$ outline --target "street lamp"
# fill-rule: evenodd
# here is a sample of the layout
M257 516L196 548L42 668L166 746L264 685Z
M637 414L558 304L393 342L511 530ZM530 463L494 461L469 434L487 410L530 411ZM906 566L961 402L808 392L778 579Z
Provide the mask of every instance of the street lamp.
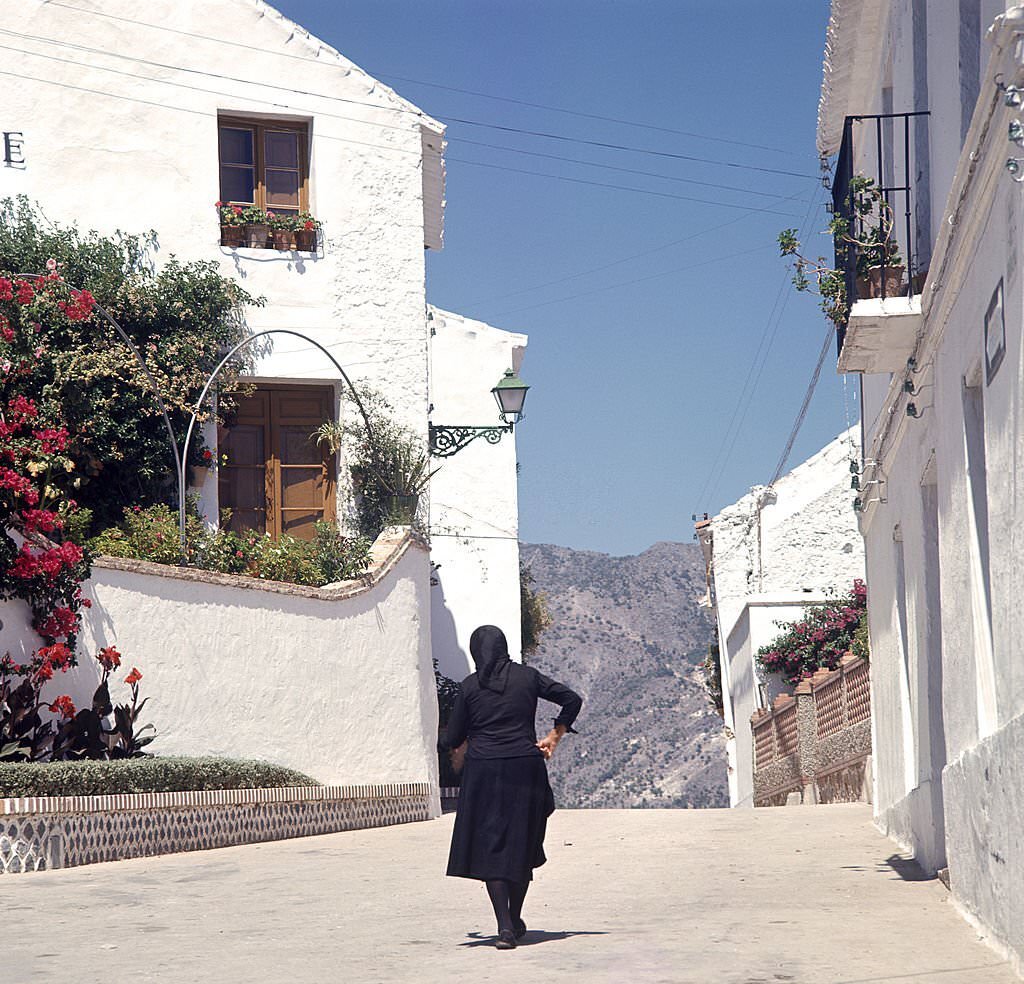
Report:
M501 420L507 423L511 426L523 419L523 408L527 392L530 387L522 382L512 369L507 369L502 379L491 390L499 407Z
M477 438L482 437L488 444L498 444L503 433L512 433L515 424L524 419L523 408L529 386L522 382L512 369L508 369L491 391L497 403L502 426L429 425L429 452L436 457L451 457Z

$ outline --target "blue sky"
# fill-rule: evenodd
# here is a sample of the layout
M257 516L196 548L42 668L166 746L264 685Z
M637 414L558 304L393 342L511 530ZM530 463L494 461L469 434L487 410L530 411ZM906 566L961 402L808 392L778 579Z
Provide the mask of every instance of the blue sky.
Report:
M814 133L827 0L716 3L701 0L280 0L277 7L449 127L446 247L428 255L428 297L435 305L531 336L522 374L531 387L519 441L521 539L622 554L639 552L657 540L691 540L693 512L715 511L773 475L813 370L827 328L813 297L794 293L774 243L779 229L802 226L814 248L828 252ZM857 419L856 380L836 376L833 348L789 464L800 462ZM451 117L571 138L555 139L454 122ZM580 140L636 148L649 153L585 145ZM452 90L499 95L504 101Z

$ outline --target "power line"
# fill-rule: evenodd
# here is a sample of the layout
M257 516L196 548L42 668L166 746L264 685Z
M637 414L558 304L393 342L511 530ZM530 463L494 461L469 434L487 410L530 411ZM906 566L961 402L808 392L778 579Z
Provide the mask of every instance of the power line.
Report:
M566 297L559 298L505 311L498 312L497 316L501 317L559 303L580 299L611 290L642 283L731 259L769 248L769 245L764 244L722 256L712 258L678 268L624 282L607 285Z
M448 160L458 161L474 166L494 168L518 173L642 194L723 207L749 209L748 206L696 198L608 183L590 181L585 179L556 175L452 157L448 154ZM119 76L230 98L236 98L233 94L209 88L166 79L160 79L108 67L88 64L37 52L27 52L1 44L0 50L7 50L68 65L105 72ZM2 74L31 79L81 91L96 92L118 98L128 98L145 104L180 110L208 116L206 112L139 99L133 96L125 96L115 93L104 92L57 81L3 72ZM283 104L274 104L282 108L314 115L409 132L407 127L361 119L328 112L315 113ZM321 133L321 137L390 150L396 149ZM781 212L776 214L789 215Z
M557 155L471 140L459 137L458 146L476 146L516 154L547 159L601 169L691 184L768 198L778 198L783 197L776 194L733 185L729 185L676 176L584 160Z
M816 366L791 431L786 445L769 485L774 485L781 475L787 463L797 436L805 419L825 361L834 337L834 328L830 325L826 333Z
M520 99L456 87L454 86L383 73L384 78L407 83L454 92L511 104L588 119L645 129L676 135L778 153L792 153L784 149L656 125L628 119L613 117L528 101Z
M771 168L731 161L721 161L698 156L631 146L612 142L591 140L560 134L509 126L485 121L456 117L447 117L448 121L464 125L606 149L716 166L818 180L818 176L781 169ZM4 30L4 32L29 40L78 48L102 55L130 60L164 69L190 72L245 84L252 84L310 96L330 101L353 103L371 108L404 112L413 115L411 111L365 103L336 96L291 89L262 81L204 72L176 65L151 61L147 59L110 52L104 49L90 48L55 39ZM235 97L235 95L202 88L191 87L168 80L148 78L149 81L178 85L213 94ZM201 35L191 35L213 41L234 44L247 48L253 46ZM76 62L67 62L73 65L107 71L116 71L105 67ZM7 49L22 53L62 61L56 58L35 52L26 52L21 49ZM368 123L373 122L349 117L337 117L355 122ZM66 4L56 3L54 5L79 10ZM143 25L168 30L174 30L156 25ZM123 18L114 18L135 23L142 23ZM373 123L372 125L382 126L387 124ZM101 16L114 16L91 12Z
M787 287L790 275L787 271L783 276L773 304L757 347L751 361L714 461L698 497L698 503L705 501L705 496L714 496L737 441L780 324L789 298ZM806 226L818 205L812 195L800 227Z
M634 121L577 111L469 90L464 90L445 85L395 76L389 77L424 86L448 90L549 111L669 133L763 150L786 153L778 148L680 130ZM204 40L280 57L303 61L309 64L318 64L315 59L305 55L274 51L235 40L176 29L162 24L156 24L76 6L57 0L50 0L50 5L96 16L176 34L198 40ZM320 41L303 29L303 33L312 41ZM325 43L325 47L338 51Z
M763 167L736 162L715 160L686 154L642 148L605 141L592 140L553 133L471 120L463 118L448 116L448 121L468 125L582 145L625 152L638 153L663 158L708 164L716 166L787 176L820 180L820 176L781 169Z
M453 157L449 154L447 160L472 166L494 169L508 172L535 176L596 187L611 188L659 197L727 208L741 209L748 214L751 210L749 205L708 200L653 190L593 181L586 179L527 170L493 163L473 161L458 157ZM766 209L756 209L765 213L792 217L792 213Z
M592 274L605 271L619 265L657 253L727 227L743 220L747 215L740 215L727 221L693 233L671 242L658 246L573 274L554 280L522 288L501 295L469 302L475 304L490 303L507 298L557 285ZM777 200L781 201L790 201L801 193L796 193ZM752 208L751 213L760 211Z

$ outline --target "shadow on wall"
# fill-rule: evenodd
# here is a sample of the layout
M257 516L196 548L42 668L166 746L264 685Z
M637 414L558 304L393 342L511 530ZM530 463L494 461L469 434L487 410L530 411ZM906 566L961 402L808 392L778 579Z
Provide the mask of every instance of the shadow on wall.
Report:
M458 682L462 681L471 670L469 653L460 647L455 620L446 602L443 576L439 568L434 568L432 575L431 602L431 639L433 656L437 661L440 673Z

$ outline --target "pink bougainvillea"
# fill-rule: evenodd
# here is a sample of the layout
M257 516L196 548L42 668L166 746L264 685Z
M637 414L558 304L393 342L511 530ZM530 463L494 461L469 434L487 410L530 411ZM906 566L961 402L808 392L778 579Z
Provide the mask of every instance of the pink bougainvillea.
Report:
M794 686L821 668L835 669L846 652L850 650L855 633L866 613L867 601L867 590L863 581L857 578L848 594L833 601L810 607L802 620L776 623L782 633L769 644L758 651L757 660L765 671L780 674L787 683Z

